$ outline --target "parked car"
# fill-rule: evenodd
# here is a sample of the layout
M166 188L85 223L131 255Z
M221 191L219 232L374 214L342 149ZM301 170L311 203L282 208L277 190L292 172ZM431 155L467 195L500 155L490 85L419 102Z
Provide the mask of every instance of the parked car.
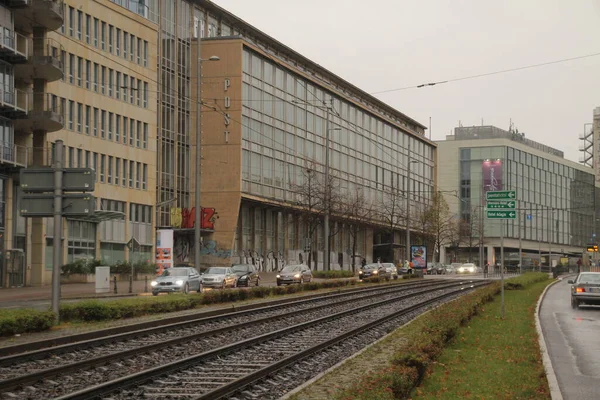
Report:
M445 274L454 274L456 271L455 267L451 264L449 265L445 265Z
M170 293L175 292L182 292L186 294L192 291L202 292L202 284L200 274L195 268L187 267L172 267L164 270L162 274L151 281L152 293L155 296L162 292Z
M395 280L399 278L399 276L397 268L393 263L381 263L386 272L386 273L390 278Z
M582 272L573 280L568 280L568 283L572 284L571 289L571 304L572 308L577 309L581 304L590 305L596 305L600 304L600 272Z
M434 263L428 263L427 272L427 274L434 275L444 274L446 273L446 269L444 265L440 263L436 262L432 262Z
M202 283L204 287L220 288L223 289L227 287L235 288L237 285L237 280L238 276L233 272L232 268L228 267L210 267L202 276Z
M414 268L412 268L403 263L397 268L398 272L400 275L413 274L414 272Z
M311 270L304 263L299 265L289 265L284 267L276 276L277 286L280 286L284 284L288 284L297 283L302 284L305 282L311 282L313 278Z
M257 270L254 265L250 264L238 264L232 266L232 270L237 276L237 286L246 286L248 287L252 284L259 287L260 276Z
M458 268L457 273L461 274L462 273L476 273L477 271L477 267L472 263L467 263L463 264Z
M387 272L386 268L385 268L384 264L380 263L371 263L361 267L359 271L359 280L377 277L385 279L391 279L391 274Z

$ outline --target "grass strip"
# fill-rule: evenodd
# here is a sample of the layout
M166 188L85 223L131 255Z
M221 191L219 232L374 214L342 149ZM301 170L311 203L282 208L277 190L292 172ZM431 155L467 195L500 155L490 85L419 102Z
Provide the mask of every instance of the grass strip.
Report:
M535 308L539 297L549 282L545 281L536 283L524 289L507 291L505 298L505 319L500 318L500 298L496 299L482 310L479 316L461 329L456 338L433 366L420 387L416 389L415 397L421 399L455 398L508 399L548 399L550 395L541 357L535 325Z

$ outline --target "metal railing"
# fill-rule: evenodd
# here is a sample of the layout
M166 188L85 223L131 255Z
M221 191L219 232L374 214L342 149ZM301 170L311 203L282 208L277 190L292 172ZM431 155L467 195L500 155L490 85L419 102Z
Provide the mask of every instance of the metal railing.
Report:
M13 145L0 143L0 163L7 163L21 166L25 167L30 165L32 160L31 153L31 148L19 145L11 144Z
M19 89L9 88L10 89L0 87L0 108L4 108L8 107L12 108L26 112L30 110L30 96L26 92Z
M29 52L32 47L31 44L31 39L14 31L10 30L3 28L5 29L0 29L0 46L24 57L28 57Z

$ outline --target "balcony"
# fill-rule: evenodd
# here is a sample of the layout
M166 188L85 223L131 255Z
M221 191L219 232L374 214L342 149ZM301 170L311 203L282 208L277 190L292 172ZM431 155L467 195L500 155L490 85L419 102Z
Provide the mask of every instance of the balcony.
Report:
M27 115L30 108L29 103L29 96L23 91L11 88L0 87L0 116L11 119L20 118Z
M19 64L27 62L28 55L31 47L31 41L26 37L13 31L6 29L0 30L0 60L3 60L12 64Z
M0 142L0 164L5 165L11 165L17 167L28 167L31 163L31 149L23 146L12 144L12 145Z
M63 78L64 68L61 58L61 52L64 48L58 42L52 39L42 38L34 38L33 43L28 54L28 62L19 66L14 69L15 77L27 83L32 83L34 79L39 79L51 82L59 80Z
M21 0L17 1L13 0L15 4L18 3L22 5L14 11L14 17L15 25L18 29L28 33L33 32L34 28L44 28L51 31L57 30L62 26L64 19L64 11L63 0L31 0L25 1ZM21 4L28 3L25 5Z
M8 6L13 9L16 9L26 7L30 5L31 1L32 0L9 0L8 2Z
M39 131L54 132L60 130L64 127L64 113L57 97L47 93L30 93L28 103L29 107L28 112L13 121L15 131L27 132L34 131Z

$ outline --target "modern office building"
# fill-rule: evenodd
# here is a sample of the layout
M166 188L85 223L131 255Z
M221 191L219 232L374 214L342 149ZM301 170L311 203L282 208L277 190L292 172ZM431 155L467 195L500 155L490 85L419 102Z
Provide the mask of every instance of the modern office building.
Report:
M456 127L454 134L447 136L445 141L438 141L439 186L442 191L456 191L457 197L447 196L452 212L459 215L464 227L459 242L446 247L446 261L465 261L470 258L475 262L479 261L479 244L483 240L484 259L492 263L500 260L500 241L502 231L504 238L505 259L509 264L536 265L540 262L548 266L549 256L555 264L561 255L581 255L590 240L594 237L595 205L595 175L593 169L565 159L562 152L540 143L528 139L522 134L506 131L492 126ZM514 190L516 194L516 218L503 221L487 218L485 193L491 190Z
M323 68L211 2L203 0L2 0L0 59L3 67L1 113L2 118L0 191L2 264L0 286L27 284L48 285L52 277L53 224L50 218L26 218L19 217L19 169L53 165L53 143L58 139L65 141L65 167L90 167L96 169L96 213L90 218L66 219L62 241L64 264L82 258L102 259L106 265L125 260L155 260L156 250L168 246L173 262L193 262L195 252L200 250L205 265L242 261L263 262L262 268L274 268L275 262L307 262L306 248L309 243L314 267L322 268L324 256L323 214L308 213L293 194L310 165L314 177L323 181L327 153L332 176L343 193L363 193L368 201L378 205L391 188L410 200L414 210L429 202L435 182L436 146L424 136L424 126ZM405 257L404 231L408 217L396 222L393 229L385 229L375 207L358 234L357 254L370 260L385 253L382 248L392 248L394 261ZM351 248L347 226L337 214L331 215L331 263L334 268L349 267ZM197 116L198 104L202 104L202 238L194 237ZM332 137L329 152L325 151L326 132ZM214 55L220 58L219 62L197 61ZM200 63L204 66L200 82L196 78ZM307 226L317 227L308 235Z

